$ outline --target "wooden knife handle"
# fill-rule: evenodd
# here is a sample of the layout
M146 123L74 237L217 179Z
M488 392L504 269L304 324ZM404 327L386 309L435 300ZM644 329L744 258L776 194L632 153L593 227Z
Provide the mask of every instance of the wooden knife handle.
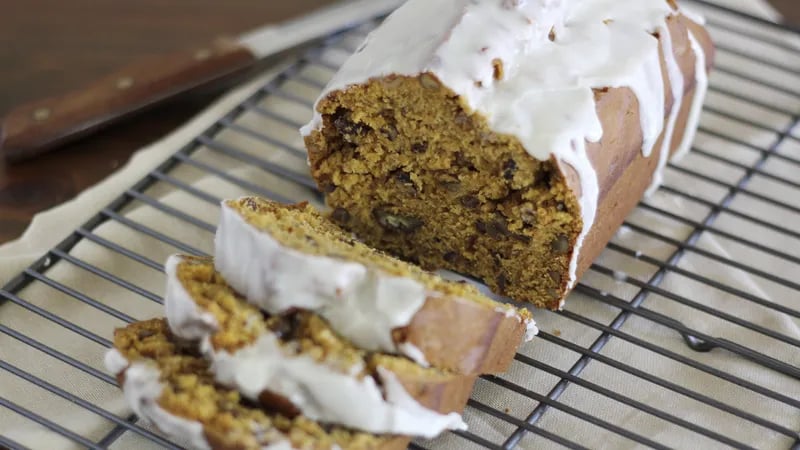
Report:
M231 41L219 40L207 47L191 51L140 60L79 90L55 97L32 102L13 109L0 122L0 157L10 161L25 159L87 134L131 114L195 88L215 82L253 66L257 59L246 48Z

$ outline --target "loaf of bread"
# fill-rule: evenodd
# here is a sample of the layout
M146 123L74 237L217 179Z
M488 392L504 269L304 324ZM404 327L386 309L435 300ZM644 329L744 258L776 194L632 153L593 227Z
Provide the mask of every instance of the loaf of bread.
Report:
M224 202L215 240L214 266L230 286L247 300L270 314L277 315L296 309L314 311L330 323L332 329L363 350L401 354L424 366L430 366L465 374L498 373L507 369L522 339L531 339L536 329L529 312L490 300L468 284L449 281L366 246L306 204L285 205L253 197L247 197Z
M169 437L187 443L190 448L198 450L287 450L295 449L310 450L405 450L410 438L402 436L380 436L333 426L321 425L300 415L292 418L255 407L244 401L238 392L218 386L215 382L207 361L198 355L196 346L172 335L164 320L157 319L135 323L115 332L114 341L115 348L106 355L106 368L115 375L135 413L144 420L151 423Z
M170 330L178 337L199 341L201 351L209 361L217 382L240 392L249 399L289 416L300 414L312 420L374 433L411 435L431 438L448 429L460 429L465 427L460 415L471 393L477 375L462 375L439 369L422 367L405 357L362 351L336 334L320 316L308 311L293 311L279 316L265 317L259 309L240 298L214 269L213 261L208 258L173 256L167 261L166 270L168 279L165 306Z
M687 152L697 125L713 55L713 45L699 18L680 10L673 0L410 0L375 30L332 80L315 106L315 117L303 130L312 173L332 210L332 218L371 245L431 269L445 268L483 280L495 293L555 309L563 306L563 299L646 191L656 189L669 156Z

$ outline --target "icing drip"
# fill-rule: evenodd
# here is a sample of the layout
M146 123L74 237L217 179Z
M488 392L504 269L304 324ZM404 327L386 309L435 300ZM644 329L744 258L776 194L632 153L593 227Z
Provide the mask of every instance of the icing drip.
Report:
M667 72L673 98L673 103L663 135L659 157L658 165L653 174L651 184L644 195L648 196L655 192L662 183L663 179L663 171L670 157L670 153L672 146L675 127L683 103L684 95L684 78L676 59L673 51L672 38L668 27L666 26L659 30L662 36L663 50Z
M598 142L604 134L595 106L593 89L629 87L639 100L644 155L649 156L665 125L664 90L657 39L651 33L666 29L666 18L674 13L666 0L410 0L368 37L364 46L347 61L331 81L321 96L373 78L392 74L414 76L426 72L436 75L443 84L461 96L468 108L481 113L494 131L517 137L525 149L538 160L548 160L551 156L571 166L580 178L581 190L579 201L583 226L571 257L569 287L574 285L580 248L595 219L599 192L597 175L586 152L585 142ZM305 136L321 127L322 117L316 110L312 121L300 130ZM494 68L496 60L502 63L503 75L496 80Z
M430 364L427 360L423 352L417 347L413 344L409 342L403 342L397 346L401 354L405 355L418 364L423 367L430 367Z
M586 144L584 140L574 140L573 145L575 150L573 154L567 153L561 156L561 160L573 167L579 175L581 186L581 195L579 199L581 207L583 226L577 238L570 260L569 270L570 276L567 289L571 289L575 286L579 251L595 219L599 194L599 184L597 175L586 153ZM562 308L566 300L562 296L558 308Z
M674 154L673 159L680 159L689 151L696 135L702 110L703 103L708 87L708 75L706 71L706 58L704 50L690 30L688 35L691 46L696 58L695 67L695 74L696 80L695 91L682 142Z
M366 350L400 353L423 365L428 363L416 348L398 347L393 340L392 330L408 325L429 296L439 294L427 291L421 283L409 278L392 276L361 264L337 258L307 254L282 245L268 234L247 223L238 213L223 202L221 218L215 240L215 266L232 287L244 295L248 301L273 314L279 314L293 308L301 308L315 311L330 322L332 327L357 346Z
M525 322L526 327L526 331L525 335L524 342L528 342L532 341L535 336L539 334L539 330L534 320L530 319L526 319Z
M213 370L219 383L238 390L248 398L255 400L266 390L282 395L294 404L306 417L317 421L340 424L349 427L374 433L405 434L433 438L448 429L466 429L465 425L458 413L440 414L424 407L410 396L392 373L380 367L377 368L381 386L371 376L358 376L363 368L362 364L355 365L346 371L332 367L335 363L328 364L302 354L294 355L287 354L273 335L263 335L253 344L232 353L214 350L207 336L201 343L202 351L211 358Z
M706 21L705 17L701 14L697 12L692 8L689 8L684 5L682 5L680 10L681 14L688 18L693 22L700 25L705 25Z
M190 447L197 450L210 450L211 448L205 437L202 424L198 422L185 419L172 414L162 408L158 403L163 387L159 380L160 376L158 369L145 363L134 363L129 365L128 361L116 349L112 349L107 354L105 358L107 369L115 375L119 375L124 370L124 382L122 387L125 399L135 414L142 419L151 423L164 433L176 439L180 439L189 443ZM124 367L121 361L125 362Z
M105 355L104 360L104 364L108 372L114 374L115 376L123 372L129 365L128 361L119 351L115 349L110 349Z
M165 299L165 310L167 321L173 333L184 339L191 340L198 340L218 330L218 323L212 314L199 308L177 277L177 267L184 259L179 255L171 255L165 265L166 280Z

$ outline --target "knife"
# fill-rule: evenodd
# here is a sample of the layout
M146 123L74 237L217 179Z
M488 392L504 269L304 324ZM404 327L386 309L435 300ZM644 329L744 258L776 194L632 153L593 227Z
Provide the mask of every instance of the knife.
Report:
M205 46L188 51L139 60L78 90L18 106L6 114L0 123L0 160L15 161L26 159L91 133L128 116L197 88L221 81L254 67L256 63L281 52L390 12L405 0L352 0L334 4L297 19L279 24L265 26L232 39L220 38Z

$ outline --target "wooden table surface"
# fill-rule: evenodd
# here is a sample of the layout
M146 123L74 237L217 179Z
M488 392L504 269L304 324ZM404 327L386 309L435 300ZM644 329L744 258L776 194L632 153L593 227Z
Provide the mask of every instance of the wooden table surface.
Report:
M270 22L283 20L332 2L332 0L295 0L288 2L273 0L139 0L122 2L97 0L0 0L0 114L17 104L78 87L90 80L109 72L137 57L191 48L219 35L231 35ZM34 214L67 200L108 175L125 162L135 150L158 139L190 118L223 92L219 91L198 94L163 106L57 151L20 164L4 166L0 161L0 243L13 239L21 234ZM772 0L792 23L800 23L800 0Z
M135 58L195 48L221 35L234 35L264 24L287 19L333 2L333 0L169 0L106 1L102 0L0 0L0 114L20 103L78 88L89 81L115 70ZM185 122L225 92L217 88L216 92L202 92L152 110L69 146L26 162L4 166L0 161L0 243L16 238L22 233L34 214L72 198L82 190L101 180L127 161L134 151L158 139Z

